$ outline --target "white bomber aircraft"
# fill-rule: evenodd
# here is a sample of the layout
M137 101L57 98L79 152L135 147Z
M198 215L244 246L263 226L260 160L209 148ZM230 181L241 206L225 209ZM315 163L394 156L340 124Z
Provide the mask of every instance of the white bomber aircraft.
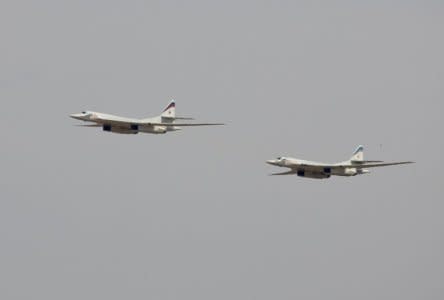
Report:
M123 134L136 134L140 132L156 134L163 134L172 131L176 131L181 129L181 127L190 126L198 126L225 125L221 123L176 123L175 120L193 120L190 118L176 117L174 100L172 100L159 116L150 118L140 119L122 117L108 114L90 111L84 111L80 113L70 115L72 118L88 122L93 122L90 124L78 126L93 127L101 127L105 131Z
M286 157L279 157L276 159L265 161L269 164L281 167L291 168L288 172L270 174L273 175L289 175L296 174L301 177L304 177L320 179L328 178L332 175L343 176L352 176L370 173L369 168L414 163L410 161L394 162L386 163L382 161L365 161L364 159L363 146L359 146L355 151L349 160L332 164L315 162L292 158Z

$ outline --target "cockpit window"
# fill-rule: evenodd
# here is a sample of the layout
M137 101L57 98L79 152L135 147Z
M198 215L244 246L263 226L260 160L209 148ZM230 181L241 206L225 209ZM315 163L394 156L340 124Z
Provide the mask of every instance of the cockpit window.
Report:
M86 114L86 111L82 111L82 114Z

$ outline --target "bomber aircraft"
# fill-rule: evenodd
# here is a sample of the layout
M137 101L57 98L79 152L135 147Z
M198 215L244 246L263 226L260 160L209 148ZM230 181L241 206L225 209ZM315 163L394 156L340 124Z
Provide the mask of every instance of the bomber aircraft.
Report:
M156 134L163 134L172 131L182 130L182 127L220 125L225 125L222 123L186 123L176 122L176 120L193 120L192 118L176 117L175 106L174 100L172 100L159 116L143 119L129 118L91 111L84 111L80 113L72 114L69 117L83 121L90 122L90 124L80 125L78 126L91 127L102 127L103 131L124 134L136 134L140 132Z
M364 160L363 146L361 144L355 151L350 159L342 162L329 164L330 163L322 163L298 159L286 157L279 157L276 159L265 161L269 164L280 167L285 167L291 169L285 172L270 174L273 175L290 175L295 174L301 177L320 179L328 178L332 175L343 176L352 176L370 173L369 168L414 163L411 161L393 162L373 161L368 161Z

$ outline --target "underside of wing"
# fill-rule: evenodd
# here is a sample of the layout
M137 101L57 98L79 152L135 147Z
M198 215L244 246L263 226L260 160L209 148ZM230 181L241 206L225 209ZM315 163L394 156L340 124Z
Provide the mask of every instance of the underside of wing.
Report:
M130 119L126 120L104 119L105 118L100 119L96 118L96 119L89 121L91 122L95 122L94 124L80 125L78 126L93 127L102 127L104 131L108 131L117 133L134 134L138 132L139 132L140 123L136 120L132 120Z
M274 173L270 174L271 176L282 175L289 175L296 174L298 171L295 169L291 169L291 170L284 172L278 173Z
M78 124L73 126L82 127L102 127L102 125L100 124Z

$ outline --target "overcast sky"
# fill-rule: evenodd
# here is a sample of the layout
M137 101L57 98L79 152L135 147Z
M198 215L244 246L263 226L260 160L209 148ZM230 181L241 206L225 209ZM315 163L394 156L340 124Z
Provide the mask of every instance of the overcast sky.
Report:
M444 49L444 1L49 1L2 1L0 5L0 299L348 299L444 299L443 141ZM226 122L228 126L191 128L163 135L119 135L73 125L81 123L68 117L69 113L92 110L132 117L156 116L173 97L177 101L177 113L204 122ZM364 144L366 159L388 160L415 160L417 164L374 169L370 175L324 180L305 179L294 176L268 177L279 169L265 164L265 160L283 155L330 162L347 159L358 144Z

